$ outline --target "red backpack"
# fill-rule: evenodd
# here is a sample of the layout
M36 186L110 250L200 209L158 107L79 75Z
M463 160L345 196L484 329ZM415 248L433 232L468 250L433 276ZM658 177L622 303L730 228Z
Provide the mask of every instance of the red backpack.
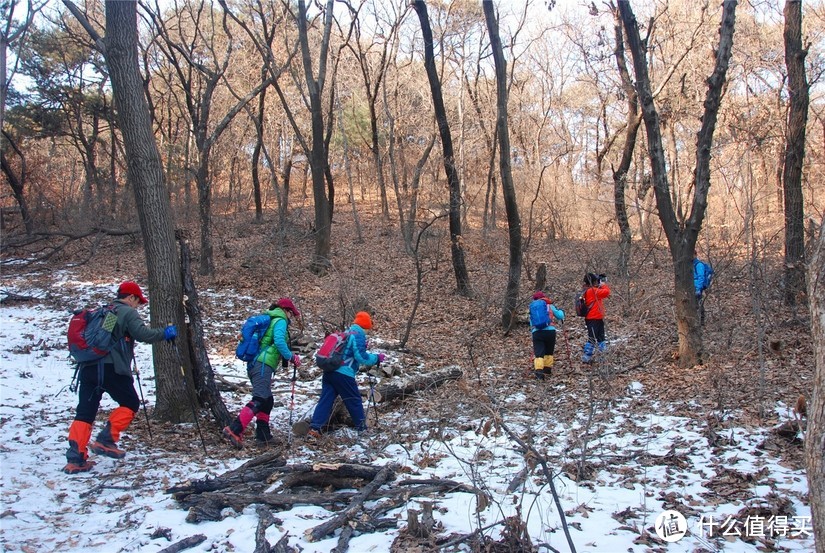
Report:
M315 355L316 364L324 373L329 372L333 372L340 368L343 364L343 352L351 332L334 332L327 335Z
M99 360L107 356L120 340L115 338L112 332L116 326L117 318L114 305L110 304L99 308L88 308L75 311L70 320L67 335L69 353L76 363L85 363Z

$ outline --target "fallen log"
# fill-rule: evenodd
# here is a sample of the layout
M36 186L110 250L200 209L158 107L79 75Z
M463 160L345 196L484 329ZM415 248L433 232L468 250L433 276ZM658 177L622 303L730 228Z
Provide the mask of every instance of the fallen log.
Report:
M306 531L305 535L309 541L313 542L322 539L347 523L362 509L363 504L370 496L374 492L386 482L394 477L395 468L392 464L382 468L373 481L368 484L350 500L350 502L346 509L339 513L331 519L317 526Z
M418 392L438 387L449 381L460 379L464 372L458 367L454 366L425 373L420 373L415 376L381 383L375 387L374 399L378 403L385 403L397 399L403 399L407 396L412 395Z

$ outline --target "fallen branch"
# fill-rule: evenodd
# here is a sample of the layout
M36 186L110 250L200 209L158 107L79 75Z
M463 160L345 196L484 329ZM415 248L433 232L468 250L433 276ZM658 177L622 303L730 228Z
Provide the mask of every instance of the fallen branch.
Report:
M158 553L176 553L196 546L203 542L207 539L205 535L201 534L198 534L179 541L164 549L159 551Z
M357 494L353 496L348 507L331 519L305 532L306 537L312 542L318 541L344 525L356 515L362 508L364 501L387 481L394 477L394 465L389 465L381 469L374 479Z

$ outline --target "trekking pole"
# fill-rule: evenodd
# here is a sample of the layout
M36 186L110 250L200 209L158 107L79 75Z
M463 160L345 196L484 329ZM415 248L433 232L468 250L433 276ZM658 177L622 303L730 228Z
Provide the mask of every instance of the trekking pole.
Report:
M203 446L204 453L207 454L207 450L205 445L205 441L199 424L196 407L191 397L188 393L188 388L185 373L184 365L182 356L177 345L176 338L171 341L171 343L177 355L183 380L184 386L187 390L186 394L189 398L195 423Z
M562 324L562 331L565 343L569 365L572 371L573 364L571 352L566 324Z
M153 440L153 437L149 418L141 382L140 375L135 359L133 357L133 366L138 384L138 388L140 393L140 397L147 424L148 432L151 440Z
M376 427L379 423L379 419L378 416L377 407L374 396L375 387L374 386L374 381L372 375L368 371L368 378L370 386L370 392L368 400L368 410L370 403L372 403L375 419Z
M293 430L294 412L295 402L294 402L296 382L297 378L297 367L293 362L293 371L291 381L291 394L289 410L290 410L289 417L288 443L288 447L290 447L292 443L293 437Z

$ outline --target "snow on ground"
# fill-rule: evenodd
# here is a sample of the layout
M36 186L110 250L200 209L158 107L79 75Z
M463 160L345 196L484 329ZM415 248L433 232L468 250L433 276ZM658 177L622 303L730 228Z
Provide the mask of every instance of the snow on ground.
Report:
M194 426L179 425L181 433L190 435L193 448L187 455L137 440L127 430L122 441L128 457L120 461L98 457L93 472L72 476L63 474L66 434L74 413L75 398L66 388L72 374L65 347L65 329L71 309L89 300L109 297L117 283L93 284L74 281L67 273L54 273L51 289L33 289L24 280L0 279L2 288L44 300L0 307L0 544L4 551L158 551L188 536L203 534L208 538L191 551L253 551L257 516L253 506L217 522L188 524L186 514L164 490L175 483L217 475L236 467L256 453L247 449L234 459L212 439L208 453L204 454ZM766 550L811 551L813 547L805 474L757 447L769 437L766 429L726 428L720 444L710 447L704 421L667 414L668 407L646 401L642 385L629 386L626 399L613 405L609 422L599 424L585 461L598 461L590 478L578 483L571 479L582 444L575 441L586 423L584 416L572 427L522 410L523 395L517 389L498 391L506 425L518 436L531 435L530 444L554 462L547 466L559 475L554 481L577 552L671 551L676 552L710 551L743 552L762 550L752 538L774 535ZM450 422L411 420L410 414L383 413L380 428L359 442L341 438L340 454L376 464L399 463L416 477L454 479L479 487L489 494L490 504L477 513L478 501L474 494L455 493L433 499L442 536L465 533L491 525L484 533L498 539L503 518L519 512L537 549L569 551L553 496L540 467L530 473L522 487L510 492L507 488L526 463L511 437L499 427L486 431L471 417L464 417L459 403ZM269 528L266 538L273 544L288 532L290 544L306 552L329 552L337 543L335 536L315 543L304 540L304 531L322 522L330 513L316 506L295 506L292 510L275 514L283 523ZM353 537L350 552L387 551L405 524L407 509L397 509L398 529ZM656 536L654 525L665 508L678 510L686 519L687 535L669 543ZM151 373L151 348L139 344L137 356L144 394L150 406L154 404L154 383ZM289 374L277 381L273 428L287 427ZM295 414L309 411L317 398L318 381L298 382ZM245 380L243 364L215 353L212 364ZM382 444L381 424L414 439L403 444ZM290 464L316 459L318 452L298 442ZM226 394L226 403L233 413L248 398ZM105 396L95 431L115 405ZM665 523L659 531L676 530L680 536L685 528ZM163 441L163 430L156 425L153 440ZM146 425L143 412L131 424ZM556 394L570 393L564 385L557 385ZM440 424L438 438L429 430ZM411 500L408 508L419 508L417 500Z

